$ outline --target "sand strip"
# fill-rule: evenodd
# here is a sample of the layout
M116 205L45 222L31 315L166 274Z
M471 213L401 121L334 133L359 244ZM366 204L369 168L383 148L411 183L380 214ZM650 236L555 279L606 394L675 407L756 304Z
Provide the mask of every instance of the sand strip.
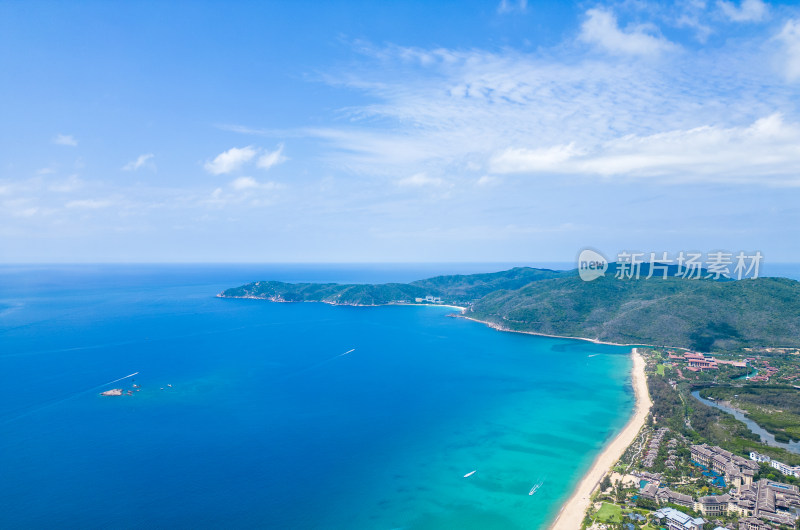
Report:
M580 528L586 511L590 504L590 496L603 477L615 464L634 440L644 424L652 404L648 391L645 373L645 363L643 358L634 347L632 353L633 362L632 379L636 400L635 411L628 423L595 460L591 467L578 485L569 499L564 505L550 528L552 530L576 530Z

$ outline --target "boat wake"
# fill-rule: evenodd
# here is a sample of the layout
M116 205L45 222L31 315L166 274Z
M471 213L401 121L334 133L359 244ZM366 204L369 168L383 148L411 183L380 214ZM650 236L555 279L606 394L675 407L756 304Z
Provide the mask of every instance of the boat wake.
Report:
M544 482L545 481L541 480L534 484L533 486L530 490L529 492L529 496L535 495L536 493L539 489L544 483Z
M0 425L7 424L45 409L72 399L85 394L96 391L102 388L112 384L134 376L140 373L138 371L125 376L87 389L81 390L47 401L28 406L13 412L8 416L4 418L0 418Z

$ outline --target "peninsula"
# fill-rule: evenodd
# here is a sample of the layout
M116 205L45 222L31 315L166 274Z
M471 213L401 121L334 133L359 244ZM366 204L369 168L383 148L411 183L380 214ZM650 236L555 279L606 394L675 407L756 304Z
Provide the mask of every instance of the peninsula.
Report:
M615 343L679 347L699 351L728 350L746 347L800 347L800 282L783 278L763 278L740 280L685 279L671 274L665 278L657 276L646 280L646 269L640 279L619 279L615 277L615 264L611 264L607 275L590 282L582 281L576 270L560 271L523 267L487 274L442 276L406 283L371 284L295 283L260 281L225 290L217 296L227 298L251 298L282 302L320 302L339 305L372 305L430 303L463 307L462 316L484 322L498 329Z

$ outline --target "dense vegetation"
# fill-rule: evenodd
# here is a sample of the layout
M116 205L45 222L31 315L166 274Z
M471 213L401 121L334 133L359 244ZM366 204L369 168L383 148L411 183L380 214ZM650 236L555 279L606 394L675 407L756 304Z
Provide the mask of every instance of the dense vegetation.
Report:
M258 282L225 291L222 295L229 297L251 297L290 301L320 301L339 304L374 305L402 301L410 302L429 295L440 297L443 302L469 306L469 316L513 330L594 339L611 342L677 346L703 351L739 348L747 346L800 346L800 282L781 278L763 278L738 281L692 280L674 277L631 280L615 279L613 265L607 275L591 282L583 282L574 270L566 272L527 268L516 268L498 273L436 277L407 284L355 285L325 284L289 284L278 282Z
M377 305L395 302L412 302L417 298L429 296L439 297L446 303L467 304L497 290L514 290L539 280L555 278L575 274L568 272L518 267L502 272L485 274L440 276L404 284L393 283L385 284L324 284L304 283L294 284L270 281L261 281L226 290L221 295L225 297L249 297L271 299L279 299L285 301L315 301L353 305Z
M746 412L748 417L773 434L778 441L786 442L791 439L800 440L800 392L791 386L770 385L766 386L747 385L736 387L714 387L701 391L702 396L730 402L733 406Z

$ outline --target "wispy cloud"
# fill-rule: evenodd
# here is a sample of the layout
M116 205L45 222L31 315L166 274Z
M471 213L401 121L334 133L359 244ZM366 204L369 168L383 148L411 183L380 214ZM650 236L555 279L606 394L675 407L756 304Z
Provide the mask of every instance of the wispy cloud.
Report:
M436 187L442 186L444 182L441 178L435 177L430 177L424 173L418 173L399 180L398 179L397 184L402 187L427 187L431 186Z
M65 204L66 208L79 209L99 209L111 207L114 203L110 200L88 199L82 199L70 201Z
M252 177L245 176L243 177L238 177L231 182L231 187L235 190L239 191L260 189L261 190L272 190L279 189L283 186L275 182L270 181L261 183Z
M242 148L232 148L218 155L211 161L205 163L204 168L210 173L215 175L226 174L230 173L239 169L247 162L253 159L257 154L257 150L251 146L247 146Z
M72 135L58 134L53 138L53 143L58 145L69 146L74 147L78 145L78 142Z
M497 177L489 175L482 175L475 183L475 185L481 187L491 187L499 185L502 180Z
M523 13L527 11L527 0L501 0L501 1L497 8L497 12L501 14L506 14L516 12Z
M143 154L139 156L134 160L129 162L122 167L122 170L127 171L135 171L143 167L153 170L157 169L154 162L152 162L155 154L149 153L147 154Z
M781 31L776 38L783 44L784 52L783 62L785 75L788 80L793 81L800 79L800 19L794 19L786 22Z
M736 6L734 2L722 0L718 0L717 5L725 16L732 21L737 22L757 22L763 20L768 15L768 6L761 0L741 0L739 7Z
M288 159L282 153L285 146L281 143L276 150L270 152L266 152L259 157L256 164L258 168L268 170L274 166L284 162Z
M702 181L733 182L751 181L755 176L762 184L800 186L800 175L791 169L800 166L800 123L785 123L779 113L759 120L749 126L728 128L708 126L687 130L678 130L647 136L630 135L612 140L594 149L580 150L571 145L554 147L547 149L507 149L492 160L492 170L498 173L531 173L583 175L596 175L606 177L661 177L673 182Z
M679 156L671 162L663 151L676 141L699 161L702 169L688 168L687 174L696 180L768 184L791 181L778 173L789 174L793 148L753 125L781 110L785 116L770 121L778 132L790 134L798 120L794 109L795 91L773 72L762 42L754 43L743 41L727 43L723 47L664 54L656 61L632 61L617 54L574 58L575 47L560 51L568 57L505 50L495 53L477 50L423 49L392 46L374 48L359 42L359 51L371 59L358 67L326 78L327 82L367 94L371 103L344 110L345 124L305 130L330 146L323 158L336 169L403 182L405 187L424 183L422 178L412 179L407 175L421 175L450 182L474 182L486 173L519 171L560 173L569 167L579 175L607 175L612 167L627 177L640 170L646 175L666 175L686 165ZM723 140L712 148L731 154L735 164L726 164L723 156L714 162L712 154L703 154L681 138L697 140L727 137L736 148L727 147ZM653 161L640 167L630 161L636 141L653 152ZM767 163L742 139L750 129L761 153L773 153L773 162ZM782 37L788 49L794 50L796 27L788 23ZM628 157L625 167L610 164L611 157ZM752 164L736 153L753 153ZM797 68L800 73L800 45L796 46ZM625 35L638 33L626 27ZM660 48L661 38L650 50ZM736 177L726 177L730 168Z
M666 51L676 49L677 46L666 39L655 31L652 25L642 25L621 29L614 14L609 10L601 8L593 8L586 12L586 19L581 27L580 40L598 46L608 52L616 54L635 55L656 55Z

